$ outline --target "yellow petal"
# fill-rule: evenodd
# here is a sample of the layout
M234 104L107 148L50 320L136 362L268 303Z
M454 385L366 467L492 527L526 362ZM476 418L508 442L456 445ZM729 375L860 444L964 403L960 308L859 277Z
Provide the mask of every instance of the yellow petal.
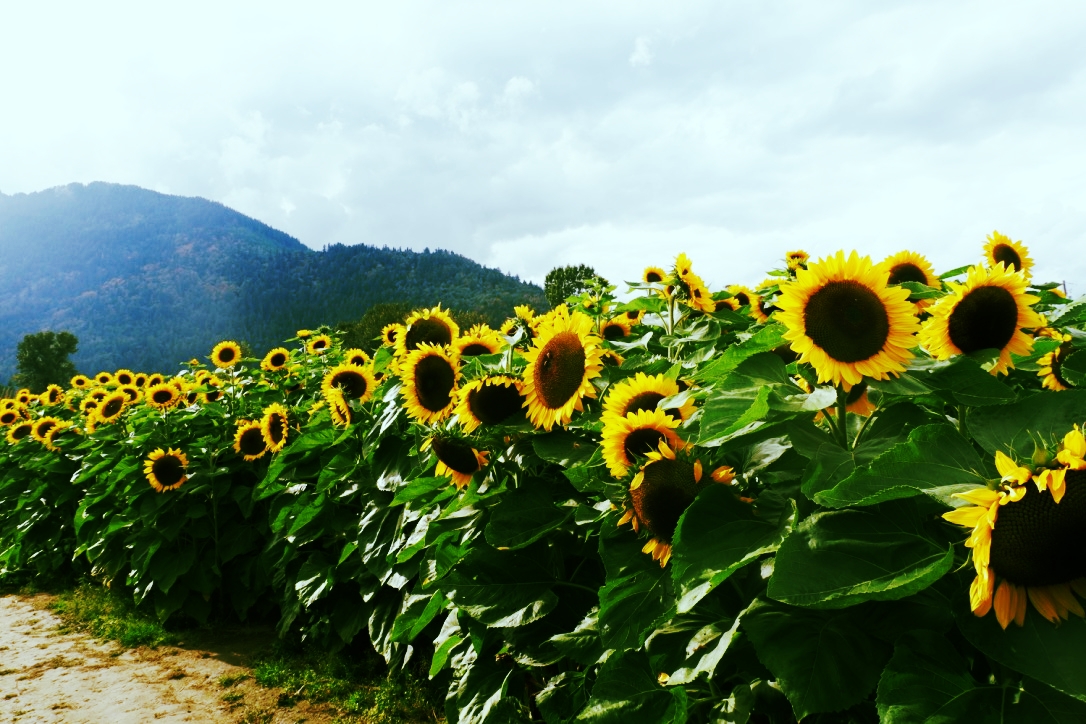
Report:
M1000 492L983 487L978 488L962 493L955 493L952 497L958 498L979 506L986 508L999 500Z
M1086 617L1086 613L1080 603L1071 591L1067 584L1056 584L1048 587L1049 593L1055 601L1060 610L1061 618L1067 619L1067 612L1072 613L1079 617Z
M1031 475L1030 471L1026 468L1018 466L1014 461L1001 451L997 451L995 458L995 463L1003 482L1013 482L1020 485L1025 483L1030 479Z
M964 527L973 528L980 520L984 518L987 512L987 508L975 506L967 506L946 512L941 516L946 520L950 522Z
M1086 458L1086 438L1081 431L1077 427L1066 434L1063 440L1063 451L1068 452L1070 455L1080 459Z
M976 616L981 617L985 616L990 610L992 606L993 591L994 585L994 576L986 572L985 574L976 576L970 588L970 597L971 609Z
M630 487L630 491L636 490L642 483L644 479L644 474L642 470L636 474L631 483Z
M1002 629L1006 629L1014 617L1015 611L1015 587L1006 581L1002 581L995 592L993 604L997 620Z
M694 472L695 482L700 482L702 476L703 470L700 460L696 460L694 464Z
M644 553L652 553L655 549L657 545L656 539L651 539L643 546L642 551Z
M1027 588L1028 598L1032 602L1035 609L1045 618L1054 624L1060 622L1060 616L1054 601L1049 594L1046 587L1034 587L1032 586Z

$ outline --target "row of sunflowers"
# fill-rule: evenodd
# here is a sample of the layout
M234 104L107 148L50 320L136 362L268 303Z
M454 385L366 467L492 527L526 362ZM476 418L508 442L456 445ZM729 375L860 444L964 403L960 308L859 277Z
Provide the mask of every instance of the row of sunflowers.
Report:
M739 722L1086 721L1086 481L1085 302L1071 302L1057 284L1035 282L1027 248L994 232L980 263L939 273L917 252L901 252L877 264L853 251L815 260L796 250L760 284L711 291L684 253L667 269L650 266L621 300L601 285L544 314L523 306L498 330L479 324L463 331L439 305L385 328L375 354L342 347L329 329L307 330L257 360L228 340L172 376L116 370L0 401L0 579L79 573L128 592L163 618L276 617L281 631L331 649L367 641L394 667L421 665L448 683L446 717L456 722Z

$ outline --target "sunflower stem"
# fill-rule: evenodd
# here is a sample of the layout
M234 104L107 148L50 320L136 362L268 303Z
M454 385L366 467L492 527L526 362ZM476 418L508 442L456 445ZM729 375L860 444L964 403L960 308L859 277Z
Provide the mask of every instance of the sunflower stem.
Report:
M837 385L837 424L840 441L846 451L850 449L849 439L847 429L847 402L848 394L842 385Z
M959 405L957 409L958 417L958 431L963 437L967 437L966 422L966 417L968 408L964 405Z
M869 414L861 426L854 439L852 445L854 448L858 445L860 440L868 425L874 418L877 414L877 410Z

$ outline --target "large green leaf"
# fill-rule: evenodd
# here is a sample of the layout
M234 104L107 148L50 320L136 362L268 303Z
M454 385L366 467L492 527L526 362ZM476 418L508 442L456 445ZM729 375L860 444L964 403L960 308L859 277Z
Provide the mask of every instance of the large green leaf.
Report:
M671 601L668 573L645 555L650 565L645 565L639 570L616 580L609 580L599 593L600 605L599 623L601 636L605 647L617 649L636 648L642 644L644 636L658 618L667 611Z
M714 485L701 493L684 513L676 531L670 566L678 597L677 609L680 614L689 611L706 595L739 568L776 549L789 530L795 516L794 504L769 491L760 496L757 507L741 501L728 486Z
M485 531L486 541L497 549L517 549L529 545L560 525L573 514L573 507L556 507L551 491L554 486L539 478L529 478L521 482L521 486L502 495L499 502L493 509Z
M791 604L824 608L843 608L868 600L896 600L922 590L947 573L953 565L953 545L940 541L925 529L937 511L912 499L882 504L874 508L819 512L804 520L782 543L775 557L774 572L769 582L768 595L777 600Z
M556 431L532 437L532 445L535 452L540 458L564 467L569 467L587 463L599 446L590 439L566 430L556 430Z
M753 335L745 341L730 347L716 359L696 375L697 379L709 382L725 377L735 370L743 361L759 353L771 351L785 344L784 334L787 329L782 324L769 324L762 327Z
M716 391L706 402L703 408L701 421L699 445L710 447L717 446L736 435L745 433L765 424L765 418L769 410L769 400L772 388L766 385L753 385L749 387Z
M839 711L862 701L875 686L881 671L891 652L889 645L865 633L852 622L850 611L824 611L792 607L773 601L759 599L741 616L741 627L749 636L761 661L774 675L791 703L797 719L816 713Z
M988 473L984 463L971 444L947 423L917 427L910 433L907 441L898 444L878 457L867 467L857 469L831 489L817 492L814 497L818 503L831 507L841 507L849 505L866 505L925 493L943 501L951 494L986 484Z
M683 724L687 719L687 702L685 690L681 687L665 688L658 681L644 652L638 651L627 651L612 655L600 670L588 704L576 720L598 724L629 724L633 722L652 722L656 724Z
M440 587L456 606L480 622L493 627L521 626L540 619L554 608L559 600L551 590L555 582L535 556L528 553L508 551L496 551L484 545L477 545L440 583Z
M968 430L976 441L990 454L1000 451L1014 450L1023 458L1030 459L1034 450L1034 442L1030 434L1035 434L1046 440L1059 439L1076 424L1081 425L1086 417L1086 390L1068 390L1057 392L1044 391L1022 399L1017 402L996 408L985 408L972 411L967 418Z

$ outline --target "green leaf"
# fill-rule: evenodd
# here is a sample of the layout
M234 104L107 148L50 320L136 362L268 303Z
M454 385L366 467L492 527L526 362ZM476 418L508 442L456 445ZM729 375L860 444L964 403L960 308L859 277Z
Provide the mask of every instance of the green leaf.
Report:
M600 670L588 704L578 717L577 721L599 724L629 724L633 722L645 722L683 724L687 719L686 691L682 687L666 688L659 683L646 655L640 651L625 651L611 656Z
M940 280L952 278L960 275L966 272L970 269L970 266L962 266L945 272L938 277Z
M535 702L546 724L564 724L570 721L584 706L588 698L588 693L585 686L585 673L577 671L565 671L549 679L546 686L536 695Z
M554 463L566 468L581 464L586 464L598 447L596 443L589 439L566 430L560 430L553 432L534 436L531 442L537 455L548 462Z
M1086 390L1068 390L1059 392L1043 391L1013 403L995 408L986 408L971 411L967 419L968 430L976 441L989 453L1014 451L1026 459L1032 457L1034 445L1029 433L1039 434L1044 440L1059 440L1076 424L1082 424L1086 415Z
M496 551L480 544L470 552L440 582L440 587L456 606L475 619L491 627L508 627L521 626L540 619L552 610L559 600L551 590L554 580L530 553Z
M739 500L735 492L726 486L714 484L702 492L684 513L677 527L670 566L678 597L677 609L680 614L690 611L701 599L741 567L776 549L790 528L795 516L794 504L769 491L762 494L757 507Z
M953 565L954 553L953 545L941 542L926 531L925 526L936 515L935 504L922 505L913 499L882 504L875 508L819 512L804 520L782 543L775 557L774 572L768 584L768 596L785 603L822 608L843 608L868 600L893 600L903 598L926 588L947 573Z
M1060 376L1070 384L1077 387L1086 384L1086 350L1079 349L1073 352L1064 358L1060 366Z
M911 372L935 389L949 390L958 403L973 406L1000 405L1014 400L1016 396L1014 391L980 366L976 361L964 355L956 358L944 366L927 373L919 372Z
M864 700L877 683L881 671L891 652L888 644L868 635L854 625L851 611L824 611L792 607L759 598L741 617L741 627L749 636L762 663L773 673L791 703L797 720L814 713L839 711Z
M712 363L708 365L695 376L699 380L709 382L723 378L731 373L745 360L759 353L772 351L786 343L784 336L786 329L784 325L772 323L763 326L753 335L745 341L730 347Z
M394 623L390 637L393 642L409 643L419 636L428 624L445 608L447 601L439 591L432 594L412 594L404 598L402 608Z
M769 410L769 399L773 388L765 385L744 388L717 391L710 396L703 408L701 422L699 445L707 447L718 446L734 436L748 432L765 423L765 418Z
M542 479L529 478L522 481L521 487L508 491L501 496L498 503L492 510L485 532L486 542L498 549L516 549L525 547L559 526L573 514L573 508L560 508L555 505L550 492L551 485Z
M735 371L739 374L752 378L778 384L788 384L790 380L783 360L777 355L771 352L761 352L746 359L737 366Z
M878 457L867 467L857 469L831 489L814 494L816 502L831 507L842 507L852 505L869 505L885 501L925 494L944 501L953 493L964 491L986 483L988 472L983 461L970 443L948 424L932 424L916 428L910 433L907 441L898 444Z
M549 640L561 653L582 665L589 666L597 662L604 652L598 627L598 609L593 609L586 617L573 631L552 636Z
M401 505L425 496L436 490L444 489L450 486L450 481L447 476L440 477L428 477L416 478L396 490L395 496L390 505Z

